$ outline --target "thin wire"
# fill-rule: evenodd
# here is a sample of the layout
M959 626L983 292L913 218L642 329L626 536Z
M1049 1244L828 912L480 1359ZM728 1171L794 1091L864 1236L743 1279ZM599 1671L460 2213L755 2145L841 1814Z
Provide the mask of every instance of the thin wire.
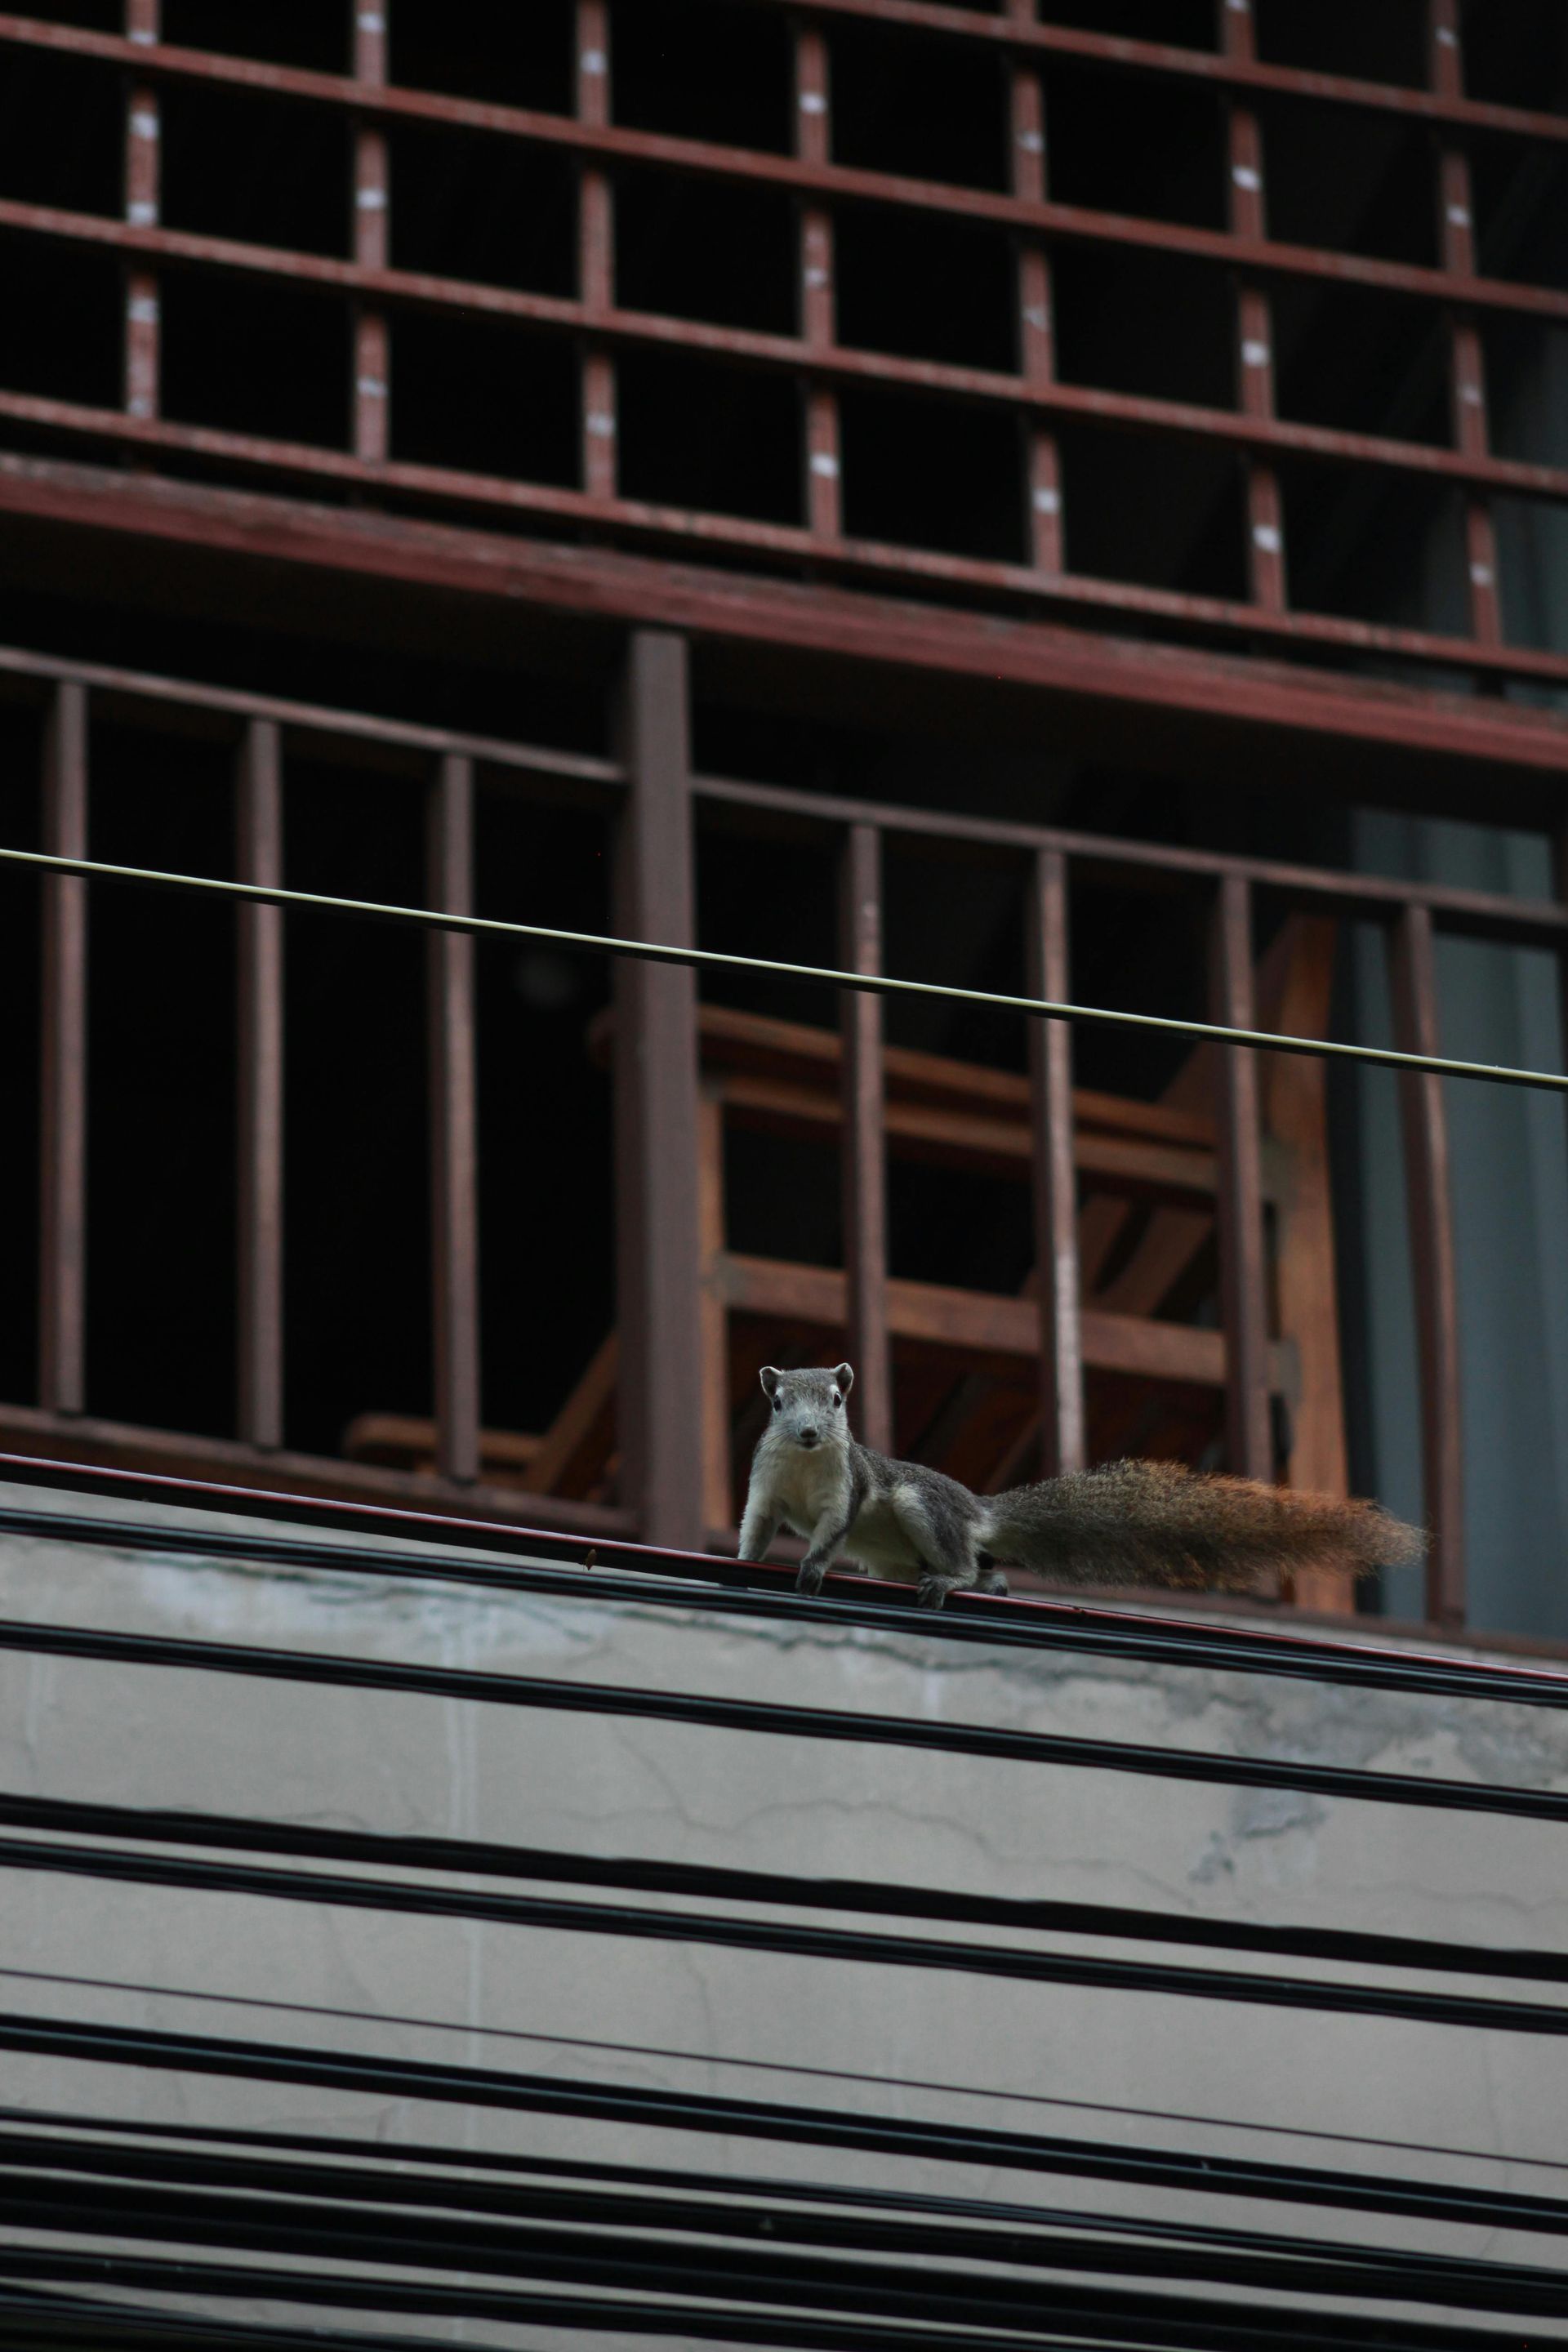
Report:
M881 2089L918 2090L947 2096L1004 2101L1221 2131L1252 2133L1450 2158L1456 2160L1564 2171L1568 2158L1555 2160L1464 2149L1374 2136L1202 2116L1044 2094L966 2085L786 2062L770 2062L533 2031L487 2026L256 1996L241 1996L0 1965L0 1977L86 1989L110 1990L155 1998L278 2011L363 2023L396 2025L625 2056L635 2056L847 2083ZM0 2115L22 2120L27 2111L0 2109Z
M861 973L696 948L683 948L435 909L370 901L3 847L0 860L59 875L209 893L240 902L362 916L481 938L526 940L566 949L684 967L746 971L887 996L910 996L1072 1022L1148 1030L1183 1038L1372 1065L1401 1071L1483 1080L1568 1094L1568 1076L1230 1026L1218 1024L957 987L951 984Z

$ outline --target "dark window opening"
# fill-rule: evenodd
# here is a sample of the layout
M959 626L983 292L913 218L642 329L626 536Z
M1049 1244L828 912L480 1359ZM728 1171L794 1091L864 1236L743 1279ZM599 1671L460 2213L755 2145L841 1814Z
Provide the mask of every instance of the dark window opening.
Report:
M38 1272L38 1050L40 1029L40 888L37 877L23 869L0 871L0 991L7 1008L7 1146L0 1157L0 1400L31 1405L37 1399ZM42 729L37 714L11 707L0 710L0 836L7 846L36 850L43 845L40 838Z
M1117 251L1099 247L1061 247L1052 257L1058 369L1063 381L1222 409L1235 406L1237 329L1234 289L1227 271L1171 256Z
M1214 0L1037 0L1037 14L1044 23L1073 27L1115 37L1213 51L1216 45L1216 9Z
M1495 314L1481 323L1490 448L1496 456L1541 465L1568 466L1568 329L1541 320Z
M841 396L841 423L845 529L853 537L1008 562L1025 561L1023 448L1017 418L1005 411L955 407L919 397L853 388Z
M420 311L396 315L392 327L391 428L393 456L401 460L574 487L579 472L578 361L574 348L566 340L536 335L497 322Z
M1264 176L1268 235L1279 242L1337 249L1421 266L1438 264L1436 173L1428 132L1373 113L1287 102L1271 102L1264 123Z
M619 485L626 498L787 523L800 520L802 427L797 390L790 381L657 351L627 351L617 361L619 393Z
M97 1416L220 1437L232 1434L235 1406L235 910L188 895L126 889L92 895L89 951L87 1403ZM96 858L223 876L233 872L232 757L225 746L178 745L148 731L92 729L89 846Z
M829 32L832 153L838 163L921 179L1000 190L1008 187L1008 113L1003 60L988 42L895 37L878 26L837 23Z
M125 101L123 79L115 69L89 61L7 47L0 77L0 194L10 199L108 215L118 215L123 208Z
M308 108L209 88L172 83L163 90L161 215L169 226L251 243L315 253L343 255L351 248L350 131L346 121L331 110Z
M1047 184L1051 200L1107 213L1219 228L1226 223L1226 148L1220 102L1215 94L1165 79L1129 77L1049 58L1044 68Z
M1240 598L1247 593L1245 505L1241 466L1230 453L1198 443L1083 429L1074 425L1061 432L1064 526L1069 572L1214 597Z
M1481 275L1568 289L1568 169L1561 153L1545 146L1479 141L1472 151L1472 201L1477 234L1478 267Z
M6 389L107 407L119 406L121 386L123 278L119 257L47 240L0 236L0 311L7 330L0 339L0 382Z
M613 976L607 962L521 941L479 946L477 968L477 1006L481 1328L484 1418L488 1426L528 1432L544 1431L616 1321L611 1070L590 1047L589 1027L608 1002ZM610 827L597 814L537 803L502 787L479 790L476 808L476 906L481 915L592 931L610 929Z
M981 225L887 209L844 206L835 217L838 341L847 346L1007 373L1017 367L1017 262L1012 241L1005 234Z
M285 1411L287 1443L313 1454L336 1454L348 1422L367 1410L426 1414L431 1411L428 1139L426 1103L426 940L407 927L291 915L286 929L286 1069ZM289 887L406 904L424 900L424 794L418 786L293 761L285 778L285 877Z
M397 268L571 298L576 291L577 175L570 161L552 152L474 133L397 126L390 133L391 260Z
M342 301L253 279L169 273L162 284L163 405L169 417L279 439L342 446L347 438L351 352L348 308Z
M711 182L665 173L630 172L617 175L615 191L616 297L622 308L785 335L796 331L799 221L792 196L781 190L741 184L718 189Z
M48 23L71 26L113 35L122 35L124 28L124 0L38 0L36 5L29 0L26 15Z
M1447 331L1443 316L1433 305L1373 289L1293 283L1276 288L1272 305L1279 415L1293 421L1439 446L1450 440Z
M1461 35L1464 86L1468 98L1535 111L1568 110L1568 21L1558 0L1513 0L1506 7L1492 0L1465 0Z
M1281 476L1293 604L1300 609L1453 635L1468 634L1468 600L1462 499L1449 488L1370 471L1291 466Z
M1505 641L1510 645L1562 654L1568 651L1568 611L1564 610L1561 586L1568 559L1568 513L1561 503L1507 497L1494 500L1492 509L1499 560L1499 584Z
M1419 87L1426 83L1426 9L1415 5L1329 8L1320 0L1256 0L1258 55L1265 62L1350 78Z
M255 5L255 0L162 0L162 39L172 45L263 59L271 63L329 73L351 71L349 10L322 5L322 0L266 0L266 5Z
M441 0L397 0L389 11L390 77L399 86L562 114L574 111L574 8L572 0L471 0L459 11Z
M789 25L781 12L733 8L712 0L611 0L610 63L612 115L616 124L730 145L788 152L794 146L794 72Z

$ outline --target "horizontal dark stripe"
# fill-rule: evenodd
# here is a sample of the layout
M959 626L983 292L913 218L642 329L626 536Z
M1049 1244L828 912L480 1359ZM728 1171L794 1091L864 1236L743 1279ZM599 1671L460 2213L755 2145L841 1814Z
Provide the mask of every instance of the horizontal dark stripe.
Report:
M931 1937L898 1937L853 1929L557 1898L443 1888L384 1879L147 1853L55 1841L0 1839L0 1868L38 1871L135 1884L426 1916L475 1919L579 1935L600 1935L755 1951L885 1968L907 1967L1026 1981L1266 2005L1321 2012L1390 2017L1432 2024L1549 2035L1568 2034L1568 2006L1443 1993L1127 1959L1099 1958Z
M1047 2173L1340 2208L1553 2234L1568 2233L1568 2200L1372 2174L889 2116L873 2116L815 2106L614 2084L459 2064L371 2056L305 2045L197 2035L0 2012L0 2048L95 2063L300 2084L352 2092L791 2144L847 2148L1016 2171Z
M549 1710L668 1721L784 1737L882 1745L1223 1785L1295 1790L1345 1799L1553 1821L1568 1821L1568 1792L1505 1787L1253 1758L1208 1756L1173 1748L830 1709L378 1660L1 1620L0 1649L353 1687L422 1694Z

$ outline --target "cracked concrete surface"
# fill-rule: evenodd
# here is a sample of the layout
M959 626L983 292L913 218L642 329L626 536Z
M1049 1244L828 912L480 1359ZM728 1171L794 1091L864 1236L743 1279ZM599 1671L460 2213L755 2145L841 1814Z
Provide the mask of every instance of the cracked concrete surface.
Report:
M0 1876L0 1969L116 1979L131 1991L0 1976L0 2005L634 2082L1200 2146L1568 2192L1563 2116L1568 2042L1143 1994L956 1979L941 1973L130 1886L13 1871ZM633 1855L914 1883L1568 1950L1563 1832L1549 1825L720 1730L7 1654L0 1656L0 1788ZM0 1537L0 1614L727 1695L1568 1790L1568 1717L1551 1712L1091 1658L952 1648L925 1635L710 1617L676 1602L635 1606L603 1599L487 1594L340 1571L276 1571L222 1559L205 1559ZM634 2135L579 2123L5 2059L5 2102L374 2133L809 2176L812 2153ZM1475 2153L1475 2159L1339 2149L1310 2136L1348 2132ZM1118 2191L1012 2179L1000 2191L1116 2210ZM835 2158L837 2176L921 2184L921 2165ZM1483 2247L1479 2236L1400 2225L1401 2242ZM1138 2210L1181 2212L1175 2194L1140 2192ZM1194 2121L1115 2116L1123 2105ZM370 2014L321 2017L280 2003ZM1496 2156L1566 2168L1530 2172Z

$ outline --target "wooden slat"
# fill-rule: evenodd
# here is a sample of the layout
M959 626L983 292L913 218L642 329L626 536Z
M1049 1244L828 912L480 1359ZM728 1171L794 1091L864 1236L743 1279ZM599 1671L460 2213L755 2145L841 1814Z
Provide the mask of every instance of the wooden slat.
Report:
M615 971L618 1328L621 1341L620 1446L626 1497L638 1513L646 1540L673 1549L696 1549L704 1534L700 1409L702 1374L695 978L689 970L623 959ZM630 638L623 707L623 730L629 785L616 850L617 921L623 936L681 947L693 943L695 918L686 641L674 634L638 630Z
M604 344L591 341L583 353L581 392L582 441L581 486L591 497L611 499L616 494L618 473L617 383L614 360ZM614 307L614 190L606 171L584 163L578 174L578 293L588 320L607 316ZM577 0L575 25L575 79L577 121L587 128L603 130L610 119L610 25L607 0Z
M1058 576L1064 568L1061 472L1057 435L1042 421L1032 421L1026 429L1028 518L1026 537L1033 567L1043 573ZM1017 256L1019 373L1034 387L1051 386L1056 375L1053 288L1049 256L1041 244L1021 241ZM1044 204L1048 194L1044 97L1040 75L1028 65L1016 59L1010 67L1012 194L1030 204ZM1007 17L1017 26L1030 26L1035 21L1035 0L1007 0Z
M528 1492L544 1494L567 1482L582 1485L600 1472L613 1447L614 1412L619 1368L618 1337L613 1331L601 1344L552 1424L535 1448L521 1482Z
M1254 602L1275 614L1284 609L1286 598L1282 504L1277 471L1260 457L1245 459L1249 576ZM1246 415L1270 422L1276 414L1272 302L1257 284L1242 284L1237 292L1237 355L1238 406ZM1229 108L1227 147L1229 219L1237 236L1258 241L1266 236L1263 139L1257 110L1233 100ZM1247 65L1256 59L1257 39L1252 0L1215 0L1221 53Z
M805 394L805 478L804 508L812 535L837 539L842 531L841 441L837 392L817 379L808 383ZM822 352L837 346L835 232L832 214L825 205L808 205L803 208L800 224L800 335L808 349ZM795 152L806 163L826 164L831 159L830 100L827 44L820 26L802 25L795 32Z
M353 338L353 443L355 457L373 464L384 462L390 450L390 336L385 312L363 303L356 306ZM390 266L390 177L387 134L381 125L361 120L354 129L354 191L353 250L355 261L368 268L384 269ZM384 89L389 77L385 0L348 0L353 21L353 78L369 90Z
M893 1447L892 1381L886 1302L888 1228L881 1001L872 994L847 991L842 998L843 1218L848 1296L847 1351L857 1374L855 1416L863 1444L886 1454ZM880 971L882 923L879 834L872 825L856 825L847 834L840 875L840 968L870 974Z
M1269 1481L1274 1474L1268 1372L1268 1316L1258 1066L1253 1049L1225 1045L1215 1050L1219 1129L1219 1230L1224 1325L1227 1344L1227 1442L1230 1468L1237 1475ZM1255 1026L1250 888L1239 877L1226 877L1214 910L1212 955L1215 1019L1237 1028Z
M123 376L124 407L132 418L155 419L160 410L161 337L159 282L152 268L133 265L126 273ZM156 226L160 219L162 129L160 92L154 82L133 75L126 89L124 205L126 223L140 229ZM126 37L140 47L153 44L161 37L161 0L125 0Z
M714 1274L726 1244L724 1143L724 1104L706 1084L699 1105L699 1169L701 1277L700 1316L703 1366L701 1387L702 1481L705 1525L710 1529L730 1528L735 1521L731 1475L729 1324L727 1301Z
M1039 1342L1038 1311L1033 1297L967 1291L894 1278L888 1283L889 1325L894 1337L980 1357L1036 1360ZM1082 1318L1084 1361L1094 1369L1214 1390L1226 1384L1226 1341L1219 1330L1087 1310ZM838 1270L729 1253L721 1259L718 1276L732 1311L840 1333L846 1326L847 1280ZM1281 1347L1270 1349L1266 1370L1275 1386L1284 1386L1292 1351Z
M277 907L245 905L237 909L237 1421L241 1440L269 1450L283 1444L283 1345L284 916ZM236 874L241 879L278 888L283 884L280 735L276 723L254 719L246 730L237 763Z
M79 1415L85 1408L88 884L79 877L52 877L43 879L40 1211L39 1395L45 1411ZM45 731L42 845L52 855L80 858L88 855L88 704L83 688L65 682L57 688Z
M479 1470L479 1376L477 1113L473 940L446 932L427 941L429 1012L436 1419L439 1434L438 1467L443 1475L460 1483L475 1479ZM442 761L429 811L428 896L433 906L452 913L472 912L473 835L473 766L466 757L449 756Z
M1066 1022L1033 1019L1028 1025L1033 1097L1032 1170L1039 1332L1042 1463L1047 1476L1082 1468L1087 1461L1071 1039ZM1028 908L1028 962L1030 992L1052 1002L1068 1001L1067 865L1059 852L1041 852L1036 861Z
M1427 1616L1447 1631L1464 1626L1466 1613L1463 1449L1458 1300L1447 1115L1441 1078L1433 1074L1401 1074L1400 1085L1418 1350L1426 1512L1432 1538L1427 1571ZM1426 910L1411 907L1394 928L1390 940L1396 1038L1400 1049L1433 1055L1441 1053L1433 925Z

